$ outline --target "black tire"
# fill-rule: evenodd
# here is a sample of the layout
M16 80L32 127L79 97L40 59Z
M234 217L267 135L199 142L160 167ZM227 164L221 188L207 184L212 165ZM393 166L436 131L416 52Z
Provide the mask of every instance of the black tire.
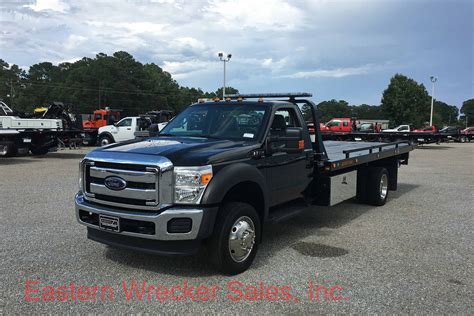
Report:
M37 148L38 147L32 147L34 148L30 148L30 150L33 156L34 155L44 155L48 153L49 149L50 148L45 147L41 147Z
M11 157L16 155L18 150L17 146L12 142L7 142L3 143L0 143L0 157Z
M260 219L255 209L250 205L246 203L236 202L229 202L220 209L215 225L213 234L210 239L208 245L208 250L211 261L219 271L227 275L236 275L248 269L252 263L257 252L261 232ZM247 250L241 249L231 250L238 243L231 243L231 235L238 236L239 230L242 232L241 236L247 236L238 240L247 244ZM252 222L253 226L249 225L249 220ZM254 235L250 232L253 227Z
M114 143L114 139L111 136L107 135L103 135L99 137L99 144L101 147L104 146Z
M374 167L369 169L368 177L367 182L367 202L372 205L377 206L381 206L385 204L387 200L388 196L389 188L388 190L389 182L389 175L387 169L382 167Z

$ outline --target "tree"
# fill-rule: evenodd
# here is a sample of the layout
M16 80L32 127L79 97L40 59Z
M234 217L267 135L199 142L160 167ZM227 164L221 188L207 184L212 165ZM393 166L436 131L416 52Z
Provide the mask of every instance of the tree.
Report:
M461 109L461 113L464 114L464 117L467 116L467 124L468 126L472 126L474 123L474 99L469 99L464 101L462 106Z
M447 103L440 101L436 100L434 103L434 107L433 124L437 126L441 126L446 125L444 126L456 124L455 123L459 114L459 110L456 106L448 105Z
M384 119L384 116L381 110L381 106L373 106L365 104L361 104L363 105L355 106L350 106L350 110L352 114L352 117L355 117L359 119Z
M381 110L390 121L391 125L410 124L416 127L422 126L426 122L429 120L430 112L430 97L423 84L419 84L414 80L400 74L397 74L391 78L390 83L387 88L383 93L381 104Z
M238 94L239 92L238 90L234 88L229 86L230 87L226 87L225 94L228 95L234 94ZM214 96L217 97L222 98L222 95L223 89L221 86L215 93L214 91Z
M326 122L333 118L338 117L352 117L351 110L347 102L343 100L338 100L332 99L332 100L320 102L317 106L317 108L320 113L320 117L321 122Z

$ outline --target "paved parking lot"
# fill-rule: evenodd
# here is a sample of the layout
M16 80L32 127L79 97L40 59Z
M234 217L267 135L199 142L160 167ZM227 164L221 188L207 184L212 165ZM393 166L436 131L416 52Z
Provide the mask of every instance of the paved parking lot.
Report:
M73 197L77 189L78 162L87 150L66 150L41 157L19 157L0 160L1 257L0 262L0 314L37 312L42 313L189 312L275 313L456 313L473 314L474 239L473 234L474 144L444 144L426 146L412 153L409 166L401 167L399 178L399 191L392 193L385 207L366 206L350 201L331 208L318 207L285 223L266 227L263 241L251 270L232 278L217 275L206 262L205 252L189 258L168 258L118 250L87 240L85 228L76 223L73 206ZM134 280L139 290L146 283L145 290L153 284L149 295L126 297ZM30 291L25 293L27 281Z

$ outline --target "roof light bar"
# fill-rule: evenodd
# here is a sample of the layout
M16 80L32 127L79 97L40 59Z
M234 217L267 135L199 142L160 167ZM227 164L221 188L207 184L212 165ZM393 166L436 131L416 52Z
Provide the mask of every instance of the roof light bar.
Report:
M234 94L226 95L227 98L233 98L231 99L242 98L250 99L255 98L282 98L289 97L287 98L306 97L312 97L312 93L302 92L297 92L293 93L263 93L241 94Z

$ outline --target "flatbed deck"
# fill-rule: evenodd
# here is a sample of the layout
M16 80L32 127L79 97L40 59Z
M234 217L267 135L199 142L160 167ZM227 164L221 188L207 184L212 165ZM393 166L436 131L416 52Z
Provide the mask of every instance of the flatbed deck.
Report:
M381 143L383 142L361 142L339 141L323 141L324 146L328 157L327 164L331 171L334 171L377 160L406 153L412 150L415 147L407 142Z

